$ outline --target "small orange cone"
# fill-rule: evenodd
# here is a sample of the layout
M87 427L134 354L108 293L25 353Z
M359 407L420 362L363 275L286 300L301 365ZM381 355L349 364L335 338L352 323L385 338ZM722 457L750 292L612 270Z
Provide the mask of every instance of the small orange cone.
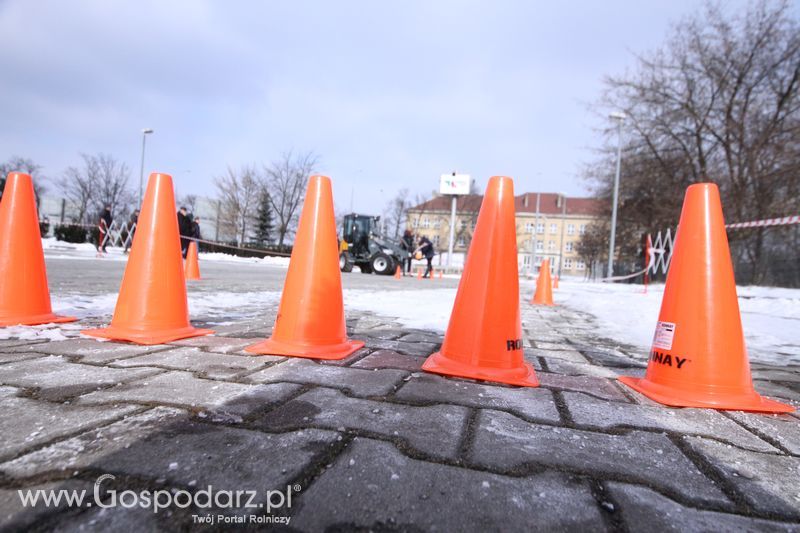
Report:
M247 352L255 354L270 354L330 360L342 359L364 346L364 342L347 339L337 241L337 236L330 177L313 176L309 179L308 188L299 223L281 300L272 335L269 339L246 348Z
M435 270L432 266L429 279L432 281L434 280L435 272Z
M397 279L401 279L401 267L399 266L397 266L395 271L394 278Z
M438 276L440 280L443 279L443 274L441 268L438 272Z
M553 278L553 289L558 289L559 287L559 276L557 275L556 274Z
M735 283L719 192L716 184L702 183L689 186L685 197L646 374L644 378L620 377L620 381L659 403L672 406L778 413L792 412L794 408L760 396L753 388L742 328Z
M448 327L441 350L428 358L422 366L423 370L440 374L532 387L538 386L538 381L531 365L524 360L520 310L513 181L507 177L491 177L480 210L470 251L463 271Z
M166 174L152 173L149 179L138 223L111 324L106 328L82 331L87 335L148 345L165 343L175 340L214 333L209 330L194 328L189 322L187 295L175 206L172 177Z
M61 323L75 321L77 318L55 315L52 310L32 179L30 175L16 172L12 172L8 174L0 207L0 327L16 325L33 325L49 323Z
M541 264L539 274L536 285L536 289L534 297L531 302L532 304L549 306L553 306L554 304L552 296L552 285L550 275L550 263L549 259L544 259Z
M201 278L199 267L198 252L198 246L196 241L191 241L189 245L185 262L185 278L188 280L200 280Z
M420 266L417 271L417 279L420 280L422 279L422 269Z

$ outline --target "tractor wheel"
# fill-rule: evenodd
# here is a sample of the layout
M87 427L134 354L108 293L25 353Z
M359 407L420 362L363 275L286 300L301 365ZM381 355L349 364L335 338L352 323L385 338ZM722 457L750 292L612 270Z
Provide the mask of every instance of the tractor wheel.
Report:
M371 262L361 262L356 266L358 266L363 274L370 274L372 273L372 269L370 263Z
M341 253L339 257L339 264L341 272L351 272L353 268L353 264L346 253Z
M394 273L395 262L393 258L385 254L378 252L371 258L370 263L371 268L376 274L383 275L390 275Z

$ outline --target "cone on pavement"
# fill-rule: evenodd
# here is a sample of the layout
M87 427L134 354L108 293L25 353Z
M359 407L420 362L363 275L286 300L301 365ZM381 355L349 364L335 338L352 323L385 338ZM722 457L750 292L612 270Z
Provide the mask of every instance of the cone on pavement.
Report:
M554 304L552 296L552 285L550 273L550 263L549 259L545 259L541 262L539 274L537 279L535 295L531 302L532 304L549 306L553 306Z
M557 275L556 274L553 278L553 289L558 289L559 287L559 276Z
M418 267L417 272L417 279L420 280L422 279L422 268L420 267Z
M432 281L434 280L435 272L435 270L432 266L430 273L430 277L428 278Z
M519 302L519 290L513 182L509 177L492 177L489 182L478 217L469 255L463 271L448 327L441 350L428 358L423 365L423 370L439 374L532 387L539 386L532 366L524 361Z
M394 276L395 279L401 279L401 267L398 265L396 268Z
M196 241L190 241L185 262L185 278L188 280L200 280L201 278L199 267L198 252L198 246Z
M620 381L655 401L669 406L692 407L777 413L792 412L794 408L760 396L753 388L742 328L734 277L718 188L712 183L693 184L687 189L664 291L661 308L649 357L645 378L619 377Z
M346 330L332 191L330 178L323 176L311 176L309 182L279 308L272 335L269 339L246 348L247 352L255 354L270 354L329 360L343 359L363 346L365 342L347 339Z
M214 333L209 330L195 328L190 325L184 271L175 205L172 177L168 174L154 173L150 175L137 226L111 324L106 328L82 331L87 335L116 340L124 340L146 345L166 343L171 341Z
M12 172L8 174L0 207L0 327L16 325L33 325L49 323L61 323L75 321L77 318L55 315L52 310L32 179L30 175L17 172Z

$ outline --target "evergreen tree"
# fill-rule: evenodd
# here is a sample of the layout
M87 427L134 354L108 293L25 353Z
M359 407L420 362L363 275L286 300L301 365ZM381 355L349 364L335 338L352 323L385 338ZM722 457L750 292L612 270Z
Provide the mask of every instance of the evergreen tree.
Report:
M264 190L261 196L258 209L254 239L255 243L261 246L268 245L272 240L272 230L274 229L273 216L269 192Z

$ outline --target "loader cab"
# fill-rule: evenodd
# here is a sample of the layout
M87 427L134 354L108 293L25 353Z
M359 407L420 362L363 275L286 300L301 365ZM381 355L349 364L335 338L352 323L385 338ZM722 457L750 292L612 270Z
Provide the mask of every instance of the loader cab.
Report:
M343 220L343 232L342 237L344 242L348 243L348 248L355 254L362 254L368 252L369 244L369 240L372 233L375 221L375 217L352 214L347 214Z

